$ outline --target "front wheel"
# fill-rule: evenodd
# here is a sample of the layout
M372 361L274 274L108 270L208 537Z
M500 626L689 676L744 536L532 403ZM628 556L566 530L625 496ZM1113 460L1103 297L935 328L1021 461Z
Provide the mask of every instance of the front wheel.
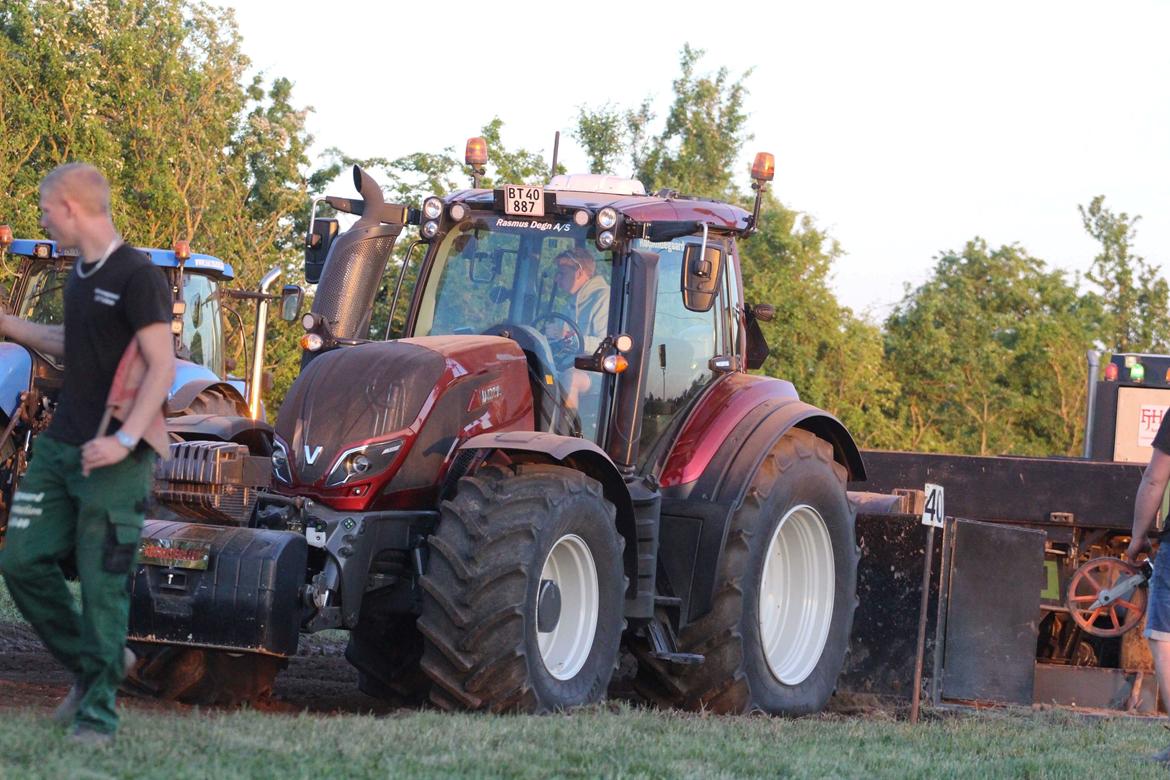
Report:
M798 428L785 435L768 454L754 478L742 506L733 515L718 570L712 610L679 633L680 650L706 656L701 666L675 668L642 653L636 685L641 693L655 703L728 713L758 710L775 714L797 715L820 711L832 695L846 656L856 601L857 548L855 543L854 514L845 493L845 469L834 461L830 444Z
M602 699L615 668L623 623L624 573L622 563L623 540L616 530L614 506L604 498L598 482L572 469L548 465L520 465L513 471L490 467L459 481L456 498L443 504L435 534L429 538L430 564L422 583L424 598L418 627L424 638L422 668L432 682L431 701L442 708L537 713L570 708Z

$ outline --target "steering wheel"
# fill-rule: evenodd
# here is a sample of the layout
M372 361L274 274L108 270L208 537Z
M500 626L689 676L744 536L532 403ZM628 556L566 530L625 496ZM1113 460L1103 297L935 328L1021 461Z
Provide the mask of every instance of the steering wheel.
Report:
M585 351L584 337L578 325L568 316L554 312L550 312L536 318L532 324L544 335L544 330L542 326L550 322L561 322L571 330L571 334L562 338L548 340L553 353L556 367L561 370L572 367L574 357Z

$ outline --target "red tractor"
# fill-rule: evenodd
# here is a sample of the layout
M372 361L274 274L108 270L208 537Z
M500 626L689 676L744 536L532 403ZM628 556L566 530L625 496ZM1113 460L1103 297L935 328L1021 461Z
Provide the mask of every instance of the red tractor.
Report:
M351 631L347 653L367 693L451 709L544 712L604 698L622 659L623 687L661 705L729 712L807 713L820 709L833 691L846 653L854 611L858 553L846 481L865 477L859 453L848 431L832 416L801 401L791 382L749 374L768 354L758 321L771 317L771 307L746 304L737 242L754 232L772 158L762 154L753 168L755 211L666 191L648 196L637 181L590 175L556 176L546 185L475 188L425 200L419 210L386 203L373 179L354 168L360 199L323 199L361 218L342 234L333 219L314 219L306 254L306 278L320 283L305 325L303 368L279 412L274 433L272 486L249 516L191 523L148 521L135 588L132 635L185 655L153 670L160 688L173 692L210 690L209 678L234 663L261 677L296 649L297 634L335 627ZM394 243L407 224L419 227L397 278L390 318L417 248L422 256L401 339L370 340L371 313ZM475 138L467 158L479 178L487 149Z

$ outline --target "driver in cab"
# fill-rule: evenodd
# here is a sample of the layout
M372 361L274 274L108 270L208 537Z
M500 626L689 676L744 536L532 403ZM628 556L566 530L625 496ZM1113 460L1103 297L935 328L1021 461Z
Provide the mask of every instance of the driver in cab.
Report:
M588 249L580 247L561 252L555 259L556 268L555 281L559 290L569 298L569 315L577 325L584 343L584 352L593 353L607 333L610 293L610 287L603 278L597 275L596 260Z
M588 249L580 246L560 253L555 259L556 270L555 281L558 289L568 297L568 308L566 316L575 323L579 332L585 353L593 353L607 334L610 299L610 286L597 272L596 260ZM562 383L569 389L565 401L568 408L577 408L580 393L588 390L592 381L586 373L572 368L570 364L562 373ZM550 338L571 341L576 348L576 335L570 332L568 328L561 328L559 332L546 333ZM557 327L555 323L551 325L555 332Z

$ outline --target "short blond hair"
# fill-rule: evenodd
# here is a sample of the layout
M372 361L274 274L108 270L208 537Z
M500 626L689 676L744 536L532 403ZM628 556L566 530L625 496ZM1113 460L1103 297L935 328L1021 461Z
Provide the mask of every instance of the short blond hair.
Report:
M90 215L109 215L111 211L110 200L111 196L109 183L103 174L95 167L87 163L75 162L59 166L46 175L39 186L42 197L48 194L67 194L69 198L78 204L84 212Z

